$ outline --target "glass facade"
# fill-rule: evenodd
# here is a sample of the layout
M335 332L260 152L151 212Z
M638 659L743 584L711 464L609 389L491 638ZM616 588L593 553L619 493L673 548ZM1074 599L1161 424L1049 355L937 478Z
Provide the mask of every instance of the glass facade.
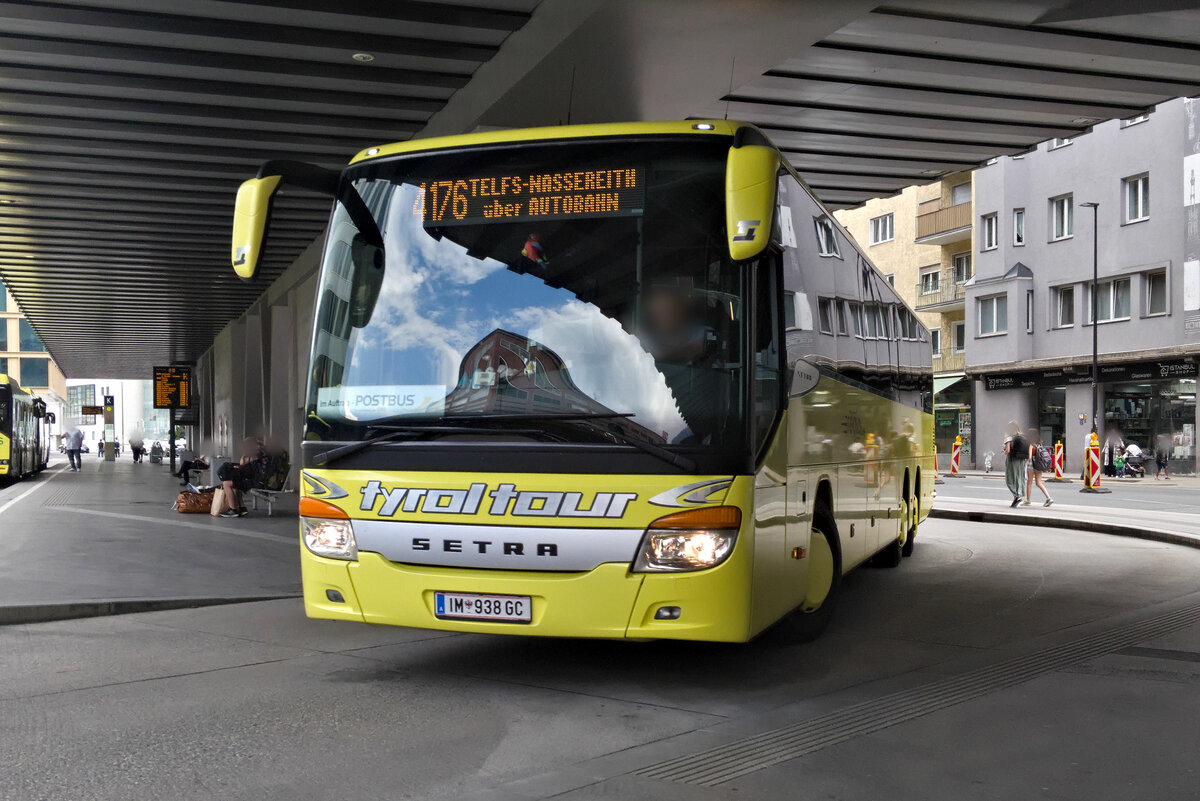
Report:
M1066 386L1061 386L1042 388L1038 390L1038 424L1043 443L1052 450L1055 444L1061 441L1064 445L1064 451L1069 453L1074 443L1067 443L1064 438L1066 431Z
M25 387L46 387L49 382L49 360L45 358L20 358L20 384Z
M948 459L952 453L952 447L957 436L962 435L962 450L960 454L960 466L965 469L973 460L972 446L973 416L971 409L972 381L960 380L948 386L935 396L935 441L938 454L943 455Z
M23 352L45 352L46 348L26 318L19 319L19 334L20 350ZM45 385L44 380L41 385Z
M1171 381L1114 383L1104 387L1104 413L1106 429L1115 433L1126 443L1134 442L1147 451L1168 450L1171 469L1190 473L1195 465L1196 447L1196 378L1185 378Z

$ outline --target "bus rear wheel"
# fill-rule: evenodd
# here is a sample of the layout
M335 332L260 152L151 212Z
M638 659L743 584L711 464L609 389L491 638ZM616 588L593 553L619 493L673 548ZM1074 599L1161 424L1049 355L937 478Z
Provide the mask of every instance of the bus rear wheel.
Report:
M903 557L910 557L913 555L918 528L919 518L919 510L917 501L915 498L906 504L907 516L905 522L907 529L907 534L901 553Z
M832 514L822 501L817 503L814 512L808 557L808 584L805 597L801 604L780 622L780 633L788 642L799 643L810 642L818 638L828 625L839 597L841 580L841 560L836 526Z

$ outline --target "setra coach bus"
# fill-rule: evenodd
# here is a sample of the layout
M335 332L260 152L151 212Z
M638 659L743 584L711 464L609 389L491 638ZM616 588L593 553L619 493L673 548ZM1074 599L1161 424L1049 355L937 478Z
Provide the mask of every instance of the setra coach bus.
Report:
M834 611L842 574L869 561L890 568L901 563L932 503L933 455L931 350L926 329L761 132L753 127L719 120L516 129L408 142L366 149L341 174L298 162L270 161L238 191L231 256L239 276L252 278L265 248L272 195L289 184L335 197L319 277L308 380L300 510L304 603L310 617L459 631L566 637L747 641L775 624L799 640L819 635Z
M54 422L54 414L47 411L44 401L23 388L8 376L0 373L0 481L16 480L35 474L47 468L50 452L50 438L49 425Z

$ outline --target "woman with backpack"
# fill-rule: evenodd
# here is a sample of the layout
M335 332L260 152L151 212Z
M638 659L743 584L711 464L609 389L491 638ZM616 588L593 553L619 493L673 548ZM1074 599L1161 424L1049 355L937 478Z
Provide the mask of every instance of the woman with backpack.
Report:
M1022 434L1019 423L1011 420L1007 427L1007 431L1003 448L1006 455L1005 470L1005 477L1007 488L1013 496L1011 507L1015 507L1020 503L1025 481L1025 472L1029 454L1029 443Z
M1044 506L1049 507L1054 503L1046 488L1043 479L1043 474L1053 468L1053 459L1047 447L1043 443L1039 430L1035 428L1030 428L1027 433L1029 444L1029 475L1026 481L1025 499L1021 505L1031 505L1032 487L1036 484L1045 497Z

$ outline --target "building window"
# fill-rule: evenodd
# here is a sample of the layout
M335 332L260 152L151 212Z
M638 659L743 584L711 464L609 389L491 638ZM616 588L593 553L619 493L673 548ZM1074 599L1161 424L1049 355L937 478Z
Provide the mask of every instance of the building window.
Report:
M970 202L971 198L971 183L969 181L955 185L951 189L951 193L950 198L951 202L951 206L955 206Z
M965 253L955 254L952 258L952 275L954 283L959 284L963 283L970 279L972 275L971 268L971 253Z
M870 219L870 244L874 245L894 240L894 213L889 213L884 215Z
M793 329L797 327L796 300L796 293L787 291L783 291L784 307L784 323L785 329Z
M981 250L988 250L996 248L998 244L998 222L996 214L991 214L982 217L982 245Z
M837 331L839 335L846 336L848 332L847 325L847 316L844 302L840 300L835 300L837 321Z
M878 319L878 329L880 338L889 339L893 339L893 327L891 324L891 307L886 305L876 305L876 315Z
M5 357L0 357L0 374L8 375L8 359Z
M1007 295L997 295L979 299L978 303L979 317L979 336L985 336L1006 333L1007 329Z
M1050 199L1052 224L1052 241L1062 240L1073 236L1073 195L1067 195Z
M941 358L940 346L941 334L940 329L930 329L930 340L932 352L934 358Z
M0 318L0 351L8 351L8 321L4 318Z
M840 251L834 226L828 218L822 217L815 220L816 231L819 255L823 256L840 258Z
M23 352L45 352L46 350L44 345L27 319L21 318L19 321L19 350ZM37 384L37 386L42 386L45 384Z
M1033 291L1027 291L1026 295L1025 322L1025 328L1027 333L1032 333L1034 328L1034 295Z
M1121 121L1121 128L1125 128L1147 121L1151 115L1147 113L1128 118Z
M1096 318L1100 323L1130 319L1130 278L1122 278L1098 283L1096 294ZM1093 305L1089 302L1089 319Z
M951 322L952 340L952 352L956 354L961 354L965 352L965 345L966 339L965 330L966 330L964 321Z
M42 358L20 358L19 362L20 368L20 383L26 387L47 387L49 383L48 359Z
M1025 212L1023 208L1013 210L1013 242L1014 246L1025 246Z
M1125 217L1125 223L1137 222L1149 218L1149 179L1147 174L1124 179Z
M920 274L919 290L921 295L937 294L940 290L940 267L935 267L932 269L924 271Z
M863 318L863 312L862 305L858 303L854 303L850 305L854 336L865 337L865 332Z
M6 290L3 282L0 282L0 313L7 311L7 299Z
M820 332L833 335L833 303L831 299L827 298L818 298L818 305L819 327Z
M1071 327L1074 323L1074 286L1063 286L1054 289L1055 301L1055 327Z
M885 277L889 284L894 287L895 283L895 277L894 273L890 274L887 274Z
M1146 300L1147 316L1164 315L1168 312L1167 293L1167 278L1165 270L1145 274Z
M1060 148L1072 144L1072 138L1053 138L1050 142L1049 149L1052 150Z

